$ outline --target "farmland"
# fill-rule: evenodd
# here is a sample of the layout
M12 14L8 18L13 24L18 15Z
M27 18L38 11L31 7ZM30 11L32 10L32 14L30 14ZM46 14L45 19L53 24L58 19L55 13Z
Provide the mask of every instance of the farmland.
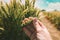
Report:
M23 20L26 18L31 17L37 17L39 19L40 17L40 20L46 27L50 33L52 37L53 40L58 40L56 39L60 40L59 36L60 38L60 11L54 10L55 11L46 12L48 11L43 11L39 9L34 7L35 1L36 0L34 0L30 2L29 0L25 0L25 4L22 4L21 1L17 2L15 1L17 0L14 0L9 3L10 4L5 3L5 4L2 2L0 2L0 40L31 40L29 38L22 29L24 26L29 24L30 23L32 22L28 22L27 24L23 24L22 21ZM42 13L41 14L41 12L42 12ZM39 14L40 14L40 15L39 16Z

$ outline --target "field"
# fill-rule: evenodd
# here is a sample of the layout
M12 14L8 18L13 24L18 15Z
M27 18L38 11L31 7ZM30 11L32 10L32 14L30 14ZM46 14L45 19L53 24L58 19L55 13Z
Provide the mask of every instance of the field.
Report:
M51 21L52 24L56 24L55 25L58 30L60 30L60 11L50 11L52 12L47 12L46 15L47 19Z
M59 29L55 28L58 27L54 25L56 24L53 23L45 17L41 19L41 20L47 28L50 33L53 40L60 40L60 33Z
M22 24L22 20L26 19L24 18L33 17L38 17L36 18L40 19L41 23L42 21L43 23L46 27L50 33L52 37L53 40L60 40L60 11L54 10L55 11L46 12L48 11L43 11L39 9L34 7L35 1L36 0L34 0L30 2L29 0L25 0L25 4L22 4L21 1L17 2L15 1L17 0L14 0L10 2L10 4L5 3L4 5L3 2L0 2L0 40L31 40L29 38L22 29L22 28L30 23L31 23L32 19L30 22L24 24L23 22Z

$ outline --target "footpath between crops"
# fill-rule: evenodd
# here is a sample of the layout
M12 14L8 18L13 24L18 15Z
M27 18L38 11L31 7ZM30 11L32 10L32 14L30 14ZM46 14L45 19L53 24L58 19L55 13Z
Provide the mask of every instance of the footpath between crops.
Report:
M58 30L57 29L54 25L54 24L51 23L48 19L44 17L44 18L41 19L41 20L47 28L51 35L53 40L60 40L60 31Z

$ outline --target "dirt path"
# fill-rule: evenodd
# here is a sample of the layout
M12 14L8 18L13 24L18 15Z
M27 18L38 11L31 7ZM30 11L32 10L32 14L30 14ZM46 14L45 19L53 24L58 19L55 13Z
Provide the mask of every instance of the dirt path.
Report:
M43 18L40 20L44 23L51 35L53 40L60 40L60 31L59 31L55 28L54 24L51 24L51 22L45 18Z

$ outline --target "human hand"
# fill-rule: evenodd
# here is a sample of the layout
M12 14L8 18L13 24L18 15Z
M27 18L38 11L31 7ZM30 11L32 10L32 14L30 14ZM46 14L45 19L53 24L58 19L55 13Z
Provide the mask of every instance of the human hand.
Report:
M50 35L48 31L44 25L43 26L42 22L40 22L37 18L29 17L30 18L26 18L22 21L26 23L27 22L30 20L33 20L33 22L25 27L23 28L24 32L28 35L28 38L29 36L31 40L52 40Z

